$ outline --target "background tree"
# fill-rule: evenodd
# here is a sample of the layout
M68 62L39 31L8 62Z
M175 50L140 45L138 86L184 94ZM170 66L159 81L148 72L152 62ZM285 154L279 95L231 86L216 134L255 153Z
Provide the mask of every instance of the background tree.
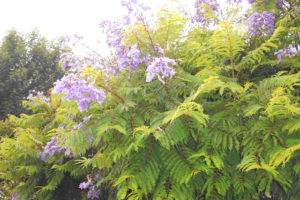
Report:
M62 70L58 67L58 63L62 50L62 39L55 42L50 42L36 31L34 31L27 35L23 35L15 30L11 30L3 39L0 49L0 119L6 118L6 114L11 114L18 115L25 111L20 102L25 99L31 90L46 92L50 88L57 79L61 78L63 74Z

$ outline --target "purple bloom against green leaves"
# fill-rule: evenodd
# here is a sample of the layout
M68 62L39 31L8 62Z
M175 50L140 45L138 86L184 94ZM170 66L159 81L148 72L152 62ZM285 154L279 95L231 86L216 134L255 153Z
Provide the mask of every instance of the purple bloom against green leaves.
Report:
M98 198L100 193L100 190L95 187L97 186L94 186L92 181L90 180L86 181L88 182L84 182L80 183L79 187L81 190L88 189L89 189L88 193L87 194L87 198L90 199ZM99 181L101 177L98 173L94 178L94 181Z
M63 98L63 100L67 100L69 101L76 100L77 104L78 107L80 111L84 111L87 110L92 101L96 100L100 105L105 98L105 94L102 89L96 88L94 85L94 83L90 83L83 79L79 78L79 76L74 74L69 74L65 76L60 80L56 82L55 81L55 86L52 92L54 94L62 93L66 95Z
M92 134L89 139L90 144L94 139L94 135Z
M86 181L88 182L84 182L80 183L79 187L81 190L86 189L91 186L92 186L92 182L90 181Z
M135 71L140 64L144 63L144 58L141 57L141 53L139 49L138 48L137 44L134 45L130 46L129 49L123 49L122 52L118 52L121 54L117 54L120 56L118 60L118 64L121 71L122 70L127 67L130 66L130 71Z
M74 55L75 54L69 53L64 53L60 58L60 64L63 70L68 71L79 72L85 67L89 66L89 63L84 59Z
M15 193L14 192L11 196L11 200L18 200L19 198L19 192Z
M89 189L87 196L88 199L92 199L96 198L96 200L99 196L100 192L100 190L96 189L93 187Z
M242 0L227 0L227 3L233 3L238 4L242 2Z
M78 123L74 125L73 124L73 128L72 132L81 128L82 127L82 123Z
M67 156L70 158L72 158L74 157L74 153L73 155L72 150L67 147L65 148L61 148L61 147L57 145L59 138L55 137L57 138L53 138L46 144L47 145L43 147L43 151L40 158L45 162L46 160L46 156L48 155L52 156L56 153L60 153L62 152ZM70 151L69 155L68 153L68 148Z
M122 23L126 26L129 25L131 21L130 16L127 15L123 17L124 22Z
M252 4L257 1L255 0L248 0L249 5L250 4Z
M283 0L277 0L276 3L276 7L279 8L283 5ZM251 4L255 3L257 0L248 0L248 3Z
M119 34L121 33L117 32L116 33L116 38L118 38L110 43L112 47L113 46L116 51L117 58L116 63L115 63L119 72L124 70L124 69L129 67L130 72L131 71L135 71L139 65L143 63L145 59L141 58L141 54L138 48L137 44L133 45L129 47L125 47L121 42L121 40Z
M144 5L141 1L135 0L122 0L121 3L122 6L126 8L128 12L123 18L123 26L127 26L131 24L140 23L145 24L149 24L149 21L147 21L146 12L144 12L150 9L150 8Z
M102 178L101 174L96 174L93 178L93 180L97 182L101 180Z
M219 5L216 0L196 0L195 5L196 10L196 14L192 19L192 21L199 23L205 26L207 26L211 21L205 17L206 10L205 7L207 7L209 8L216 13L219 11Z
M67 71L76 72L81 72L83 68L90 67L91 67L95 70L98 70L103 68L100 63L101 62L99 59L87 57L83 57L75 56L74 54L70 53L64 53L60 58L60 66L61 66L63 70Z
M294 47L290 44L287 48L281 49L274 53L274 55L277 55L278 60L277 64L278 62L278 64L283 62L283 58L286 57L292 58L293 57L298 53L299 49L299 46L298 49Z
M66 124L61 124L57 127L60 128L65 129L66 128Z
M216 0L196 0L195 5L196 8L198 8L203 4L205 4L209 6L212 10L217 11L219 9L219 5Z
M125 46L122 42L123 35L122 34L122 27L119 25L122 23L112 22L106 22L106 21L101 23L101 25L108 38L108 42L109 46L113 48L115 50L116 56L115 62L107 64L106 67L108 71L114 74L118 74L119 73L125 69L129 69L131 71L135 71L139 65L140 65L145 62L145 57L141 57L141 53L139 49L138 50L138 45L136 44L129 46Z
M155 49L156 52L161 56L163 56L165 53L164 48L163 50L160 46L156 46Z
M267 36L272 34L274 30L274 22L275 18L272 13L269 13L265 11L261 14L257 12L255 12L248 20L248 35L250 36L263 35Z
M276 3L276 8L278 9L282 7L283 5L283 0L277 0Z
M28 101L29 100L32 100L33 105L35 102L36 104L35 99L35 98L39 99L39 100L48 104L49 104L50 100L51 99L43 94L45 93L38 91L33 90L29 92L31 93L27 96Z
M83 122L85 122L89 121L92 116L93 115L91 115L83 117Z
M176 65L176 63L174 59L172 59L165 57L156 57L150 64L147 68L146 71L147 75L146 76L146 82L151 82L156 76L164 85L166 81L162 80L166 78L166 77L170 77L174 75L175 75L175 71L170 67L169 68L169 64L172 65Z
M287 53L286 52L284 49L281 49L279 50L275 52L274 51L274 55L277 55L278 59L278 63L281 63L282 61L283 56Z
M48 153L51 157L52 156L57 152L59 153L61 152L60 148L56 146L57 142L58 142L58 138L53 138L46 144L47 145L43 147L43 151L44 150L42 155L43 159Z
M128 15L132 14L133 16L138 17L144 14L142 13L149 9L150 8L144 5L144 4L139 1L135 0L122 0L121 3L121 5L127 8L128 14Z

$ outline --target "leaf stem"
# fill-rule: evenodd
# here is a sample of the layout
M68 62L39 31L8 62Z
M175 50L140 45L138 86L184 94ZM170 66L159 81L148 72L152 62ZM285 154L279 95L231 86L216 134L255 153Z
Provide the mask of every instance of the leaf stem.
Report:
M122 101L123 104L125 102L124 98L118 95L114 90L110 89L107 87L103 85L98 83L97 85L102 88L108 92L109 92L115 96Z

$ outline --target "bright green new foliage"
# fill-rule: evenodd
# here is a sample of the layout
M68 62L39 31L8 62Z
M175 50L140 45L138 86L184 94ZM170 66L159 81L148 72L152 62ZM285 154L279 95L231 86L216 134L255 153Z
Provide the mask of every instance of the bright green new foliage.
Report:
M257 199L298 199L300 195L300 122L299 89L300 82L299 35L300 18L299 13L299 2L291 0L276 8L275 4L262 4L260 0L251 5L254 11L266 10L274 15L274 29L270 35L260 33L249 35L246 24L252 23L246 19L237 19L232 13L237 12L235 7L227 7L221 18L203 19L217 24L209 26L191 20L179 11L164 9L159 13L156 22L153 18L150 24L142 14L140 5L132 1L126 6L132 6L137 18L121 28L112 22L105 31L110 33L108 40L113 50L111 56L101 60L103 68L96 68L90 63L69 71L70 66L66 66L68 82L57 83L48 99L34 97L29 101L24 102L24 106L34 111L33 115L10 116L6 121L1 122L0 165L0 177L3 181L4 188L3 196L15 195L20 199L81 199L172 200L202 200L230 199L234 200ZM82 81L77 86L86 92L81 93L72 87L78 79ZM59 92L69 90L73 93ZM210 12L216 12L213 6ZM120 34L115 39L113 34ZM239 6L233 2L229 5Z

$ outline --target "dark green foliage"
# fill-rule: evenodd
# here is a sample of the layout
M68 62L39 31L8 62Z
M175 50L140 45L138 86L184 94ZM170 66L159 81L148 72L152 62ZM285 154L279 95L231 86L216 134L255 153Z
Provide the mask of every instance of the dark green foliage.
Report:
M18 115L25 111L22 106L21 101L25 100L31 90L40 91L46 93L53 85L56 80L62 77L63 73L61 69L58 66L58 61L62 51L61 42L53 43L48 42L44 37L40 36L38 32L35 31L28 35L24 36L14 30L12 30L3 38L0 49L0 119L5 119L7 114L11 114Z

